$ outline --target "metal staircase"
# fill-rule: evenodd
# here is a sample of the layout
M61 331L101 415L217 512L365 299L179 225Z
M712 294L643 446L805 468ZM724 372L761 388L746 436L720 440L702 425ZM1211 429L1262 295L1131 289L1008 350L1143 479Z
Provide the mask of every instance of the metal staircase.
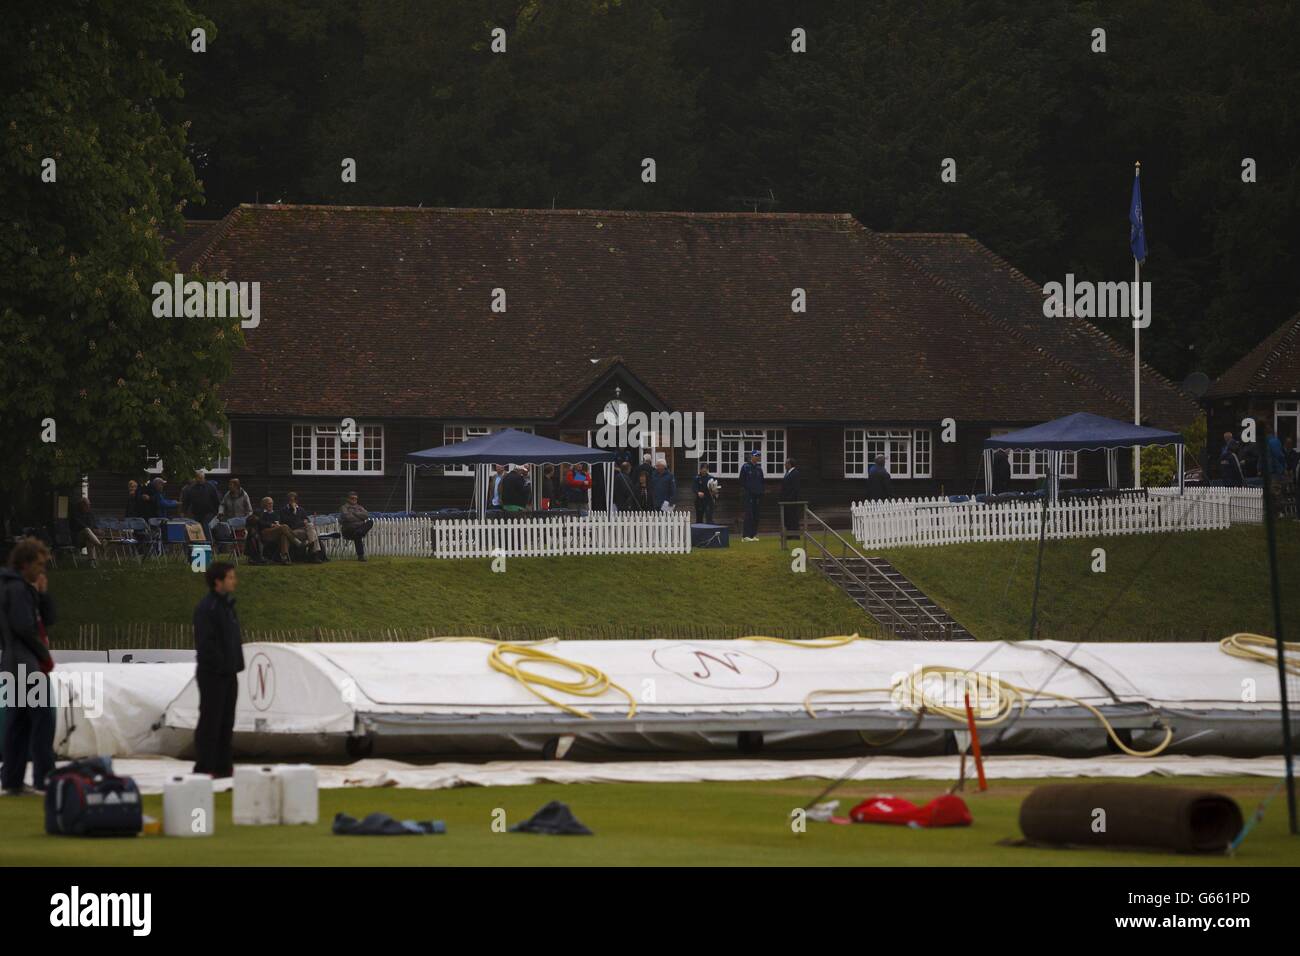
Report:
M973 635L930 599L885 559L865 556L851 543L814 513L805 508L801 535L806 552L825 576L842 590L887 631L900 638L914 640L974 640Z

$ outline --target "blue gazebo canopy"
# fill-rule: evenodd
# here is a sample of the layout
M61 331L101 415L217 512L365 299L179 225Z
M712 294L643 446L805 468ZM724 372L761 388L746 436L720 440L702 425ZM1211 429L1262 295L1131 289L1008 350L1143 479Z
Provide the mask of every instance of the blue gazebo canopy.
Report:
M513 429L506 429L477 438L412 453L405 456L405 463L413 465L459 465L528 463L533 464L554 464L579 461L593 463L613 461L617 455L611 452L556 440Z
M407 512L412 511L414 495L414 471L421 466L475 465L474 499L481 518L487 507L487 481L489 466L515 464L606 463L606 510L612 505L612 463L617 458L613 452L569 443L513 429L506 429L477 438L411 453L405 456ZM540 482L535 482L533 487L534 501L540 500Z
M1154 445L1182 445L1185 441L1179 433L1127 423L1084 412L1079 412L1045 423L987 439L984 443L984 449L1094 450Z
M1048 498L1055 501L1058 496L1062 453L1069 451L1106 450L1108 482L1112 489L1118 485L1117 449L1137 446L1174 445L1175 449L1178 489L1182 492L1184 484L1183 466L1184 440L1180 433L1127 423L1084 412L1079 412L1048 422L986 439L983 445L985 488L992 491L993 455L997 449L1041 450L1048 453ZM1135 484L1140 483L1140 476L1135 475Z

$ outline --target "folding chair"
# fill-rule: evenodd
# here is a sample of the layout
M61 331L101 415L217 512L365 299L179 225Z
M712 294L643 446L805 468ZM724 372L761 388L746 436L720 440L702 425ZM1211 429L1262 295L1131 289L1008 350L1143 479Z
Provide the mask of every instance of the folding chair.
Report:
M59 553L68 553L72 558L74 568L78 566L79 548L72 539L70 528L67 519L56 519L53 528L53 538L54 546L52 550L52 556L56 565Z
M163 538L167 519L157 517L146 519L149 530L149 550L154 556L162 557L164 548Z
M341 550L341 544L342 538L337 514L310 516L308 520L315 526L318 538L331 556L337 556Z
M131 549L132 556L140 560L146 556L151 546L152 534L149 524L144 518L138 517L126 518L123 523L126 535L126 541Z
M214 561L224 549L233 556L238 564L237 542L230 522L218 519L214 521L210 529Z
M247 536L247 517L232 517L226 523L230 530L232 536L231 549L238 564L238 559L244 554L245 544Z

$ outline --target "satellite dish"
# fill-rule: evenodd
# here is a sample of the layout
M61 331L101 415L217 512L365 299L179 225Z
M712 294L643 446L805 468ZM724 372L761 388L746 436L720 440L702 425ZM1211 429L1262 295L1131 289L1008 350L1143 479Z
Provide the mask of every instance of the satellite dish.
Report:
M1210 385L1210 379L1204 372L1191 372L1184 380L1181 387L1186 392L1194 397L1199 398L1205 394Z

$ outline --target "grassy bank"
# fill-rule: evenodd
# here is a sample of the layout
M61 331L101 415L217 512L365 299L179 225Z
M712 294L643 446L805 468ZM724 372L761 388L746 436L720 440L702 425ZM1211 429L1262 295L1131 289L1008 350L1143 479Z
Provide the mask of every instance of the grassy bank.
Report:
M440 561L420 558L377 558L363 565L349 558L318 565L240 567L239 608L245 628L269 639L312 639L315 628L360 632L356 637L417 637L463 633L525 639L555 635L596 639L660 636L685 639L763 634L792 637L878 632L868 617L814 569L794 574L789 554L769 539L686 555L510 559L505 573L494 573L488 560ZM1039 611L1042 637L1101 640L1203 640L1243 630L1273 633L1263 529L1239 526L1228 531L1166 534L1048 542L1044 556ZM62 622L55 630L55 641L75 644L85 625L98 625L104 633L85 635L89 647L104 639L118 646L165 646L190 640L186 631L194 604L203 592L202 578L181 563L113 566L63 568L51 576ZM1018 639L1028 635L1037 543L1019 542L904 549L886 553L898 568L981 639ZM1300 524L1285 523L1280 541L1287 633L1300 636ZM1106 549L1106 571L1093 572L1094 548Z
M685 555L643 555L516 559L507 562L505 573L494 573L488 560L439 561L419 558L374 558L362 565L349 558L320 565L239 567L240 621L250 630L321 628L369 630L435 628L441 633L500 633L510 637L541 636L550 629L582 637L644 636L653 632L682 635L775 633L780 636L808 636L870 631L872 622L859 608L814 570L794 574L774 539ZM187 624L204 587L201 576L178 564L115 567L110 562L96 570L61 568L50 584L57 597L63 635L82 624Z
M1039 608L1041 637L1101 640L1215 640L1239 630L1273 635L1266 540L1261 526L1239 526L1223 531L1048 541L1044 550ZM886 554L899 570L981 639L1019 639L1029 635L1037 542L948 545L940 548L899 549ZM1294 640L1300 637L1300 524L1291 521L1279 527L1279 564L1281 570L1285 635ZM1093 572L1095 548L1105 549L1105 572Z

